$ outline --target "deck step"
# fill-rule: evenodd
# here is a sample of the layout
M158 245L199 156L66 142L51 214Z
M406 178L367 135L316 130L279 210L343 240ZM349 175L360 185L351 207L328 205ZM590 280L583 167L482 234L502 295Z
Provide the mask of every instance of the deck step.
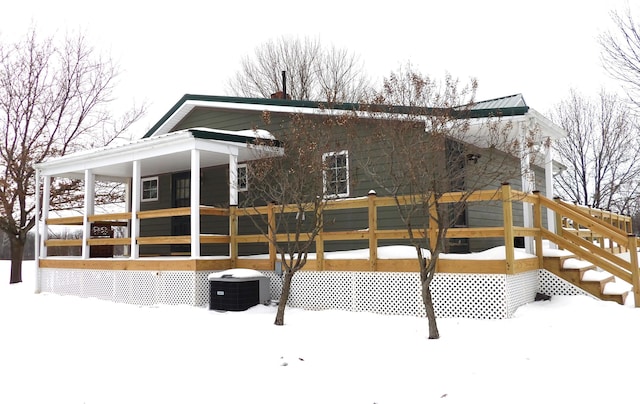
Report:
M592 295L602 300L613 301L623 305L629 292L629 288L626 284L620 283L616 283L615 277L609 273L598 268L590 262L580 259L570 254L560 254L553 256L545 257L545 269Z

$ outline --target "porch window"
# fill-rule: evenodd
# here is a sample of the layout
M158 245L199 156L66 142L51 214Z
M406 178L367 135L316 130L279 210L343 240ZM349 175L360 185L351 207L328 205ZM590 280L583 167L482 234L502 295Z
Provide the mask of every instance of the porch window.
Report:
M158 201L158 177L150 177L148 178L144 178L140 181L142 181L142 195L141 202L154 201Z
M343 151L326 153L323 156L324 173L323 178L324 189L326 197L345 197L349 196L349 174L348 151L344 150Z
M237 169L237 181L238 181L237 185L238 191L247 191L248 189L248 177L247 164L238 164Z

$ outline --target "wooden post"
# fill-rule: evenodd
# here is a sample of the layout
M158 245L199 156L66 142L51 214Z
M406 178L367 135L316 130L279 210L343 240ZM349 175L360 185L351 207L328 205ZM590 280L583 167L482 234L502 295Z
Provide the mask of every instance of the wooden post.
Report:
M371 190L368 194L368 222L369 244L369 258L370 270L374 272L377 270L377 213L376 198L377 196L375 191Z
M323 232L324 218L323 212L319 212L320 217L319 220L322 225L322 227L318 233L316 237L316 270L320 271L324 270L324 243Z
M238 234L238 225L237 206L230 206L229 211L229 233L230 239L229 250L231 261L231 267L235 269L238 257L238 246L236 238Z
M633 290L636 308L640 307L640 270L638 264L637 239L634 234L629 234L627 246L629 250L630 256L630 265L632 280Z
M563 231L563 220L562 215L558 212L556 210L555 215L555 223L556 227L555 232L558 236L562 237ZM558 197L554 197L554 201L558 203L560 202L560 198Z
M515 273L514 268L515 260L514 243L513 214L511 196L511 188L509 183L503 183L501 188L502 194L503 215L504 221L504 234L506 261L506 271L509 275Z
M540 191L533 191L533 193L537 198L533 206L533 212L534 226L537 231L535 238L535 246L536 254L538 258L539 265L539 269L542 269L544 266L543 243L541 230L542 228L542 207L539 199Z
M268 227L268 238L269 260L269 269L275 271L275 267L277 258L277 250L275 245L276 237L275 231L276 225L275 210L275 206L273 202L270 202L267 207L267 211L268 215L267 219Z

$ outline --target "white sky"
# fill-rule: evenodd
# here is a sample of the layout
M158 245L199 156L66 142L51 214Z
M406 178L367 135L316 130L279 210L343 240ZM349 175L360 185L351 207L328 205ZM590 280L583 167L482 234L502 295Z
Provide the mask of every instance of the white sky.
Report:
M540 0L533 2L518 2L511 0L412 1L402 0L382 4L329 0L318 2L247 0L240 2L224 2L185 0L175 2L118 0L99 2L71 0L27 0L3 5L0 15L0 39L7 40L20 36L33 24L45 32L73 30L83 30L98 48L111 54L123 70L117 94L123 106L142 99L152 102L148 115L138 127L145 132L186 92L226 96L226 83L239 66L240 59L266 40L284 35L317 36L325 43L347 48L360 54L371 76L381 77L408 59L423 72L439 78L447 71L460 78L477 77L480 84L478 99L488 99L521 92L530 106L543 113L566 96L572 86L588 94L595 94L600 86L617 91L617 84L608 79L600 65L597 35L611 25L609 11L626 7L627 0L591 1L567 0Z

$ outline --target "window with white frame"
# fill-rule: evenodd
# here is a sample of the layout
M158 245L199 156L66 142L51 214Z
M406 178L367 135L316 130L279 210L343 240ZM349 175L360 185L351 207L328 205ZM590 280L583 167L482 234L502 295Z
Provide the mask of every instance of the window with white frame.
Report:
M149 177L141 179L141 202L154 201L158 201L158 177Z
M349 196L349 166L348 151L344 150L339 152L332 152L323 154L324 173L323 178L325 194L328 197L344 197Z
M237 187L238 191L247 191L248 189L248 173L247 164L238 164L237 169Z

